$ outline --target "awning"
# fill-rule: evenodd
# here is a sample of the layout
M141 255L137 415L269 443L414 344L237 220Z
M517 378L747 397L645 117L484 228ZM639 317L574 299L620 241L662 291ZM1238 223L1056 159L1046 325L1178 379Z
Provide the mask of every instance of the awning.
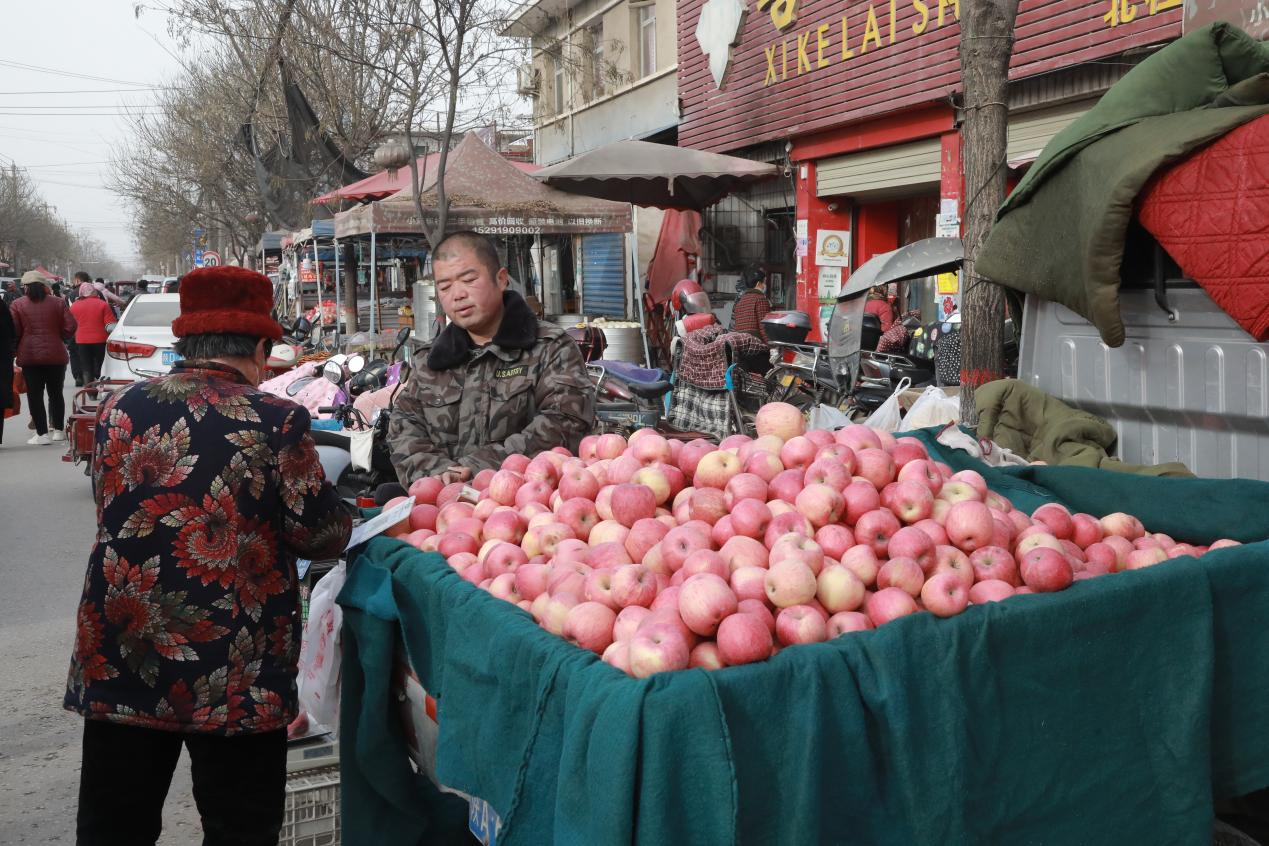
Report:
M472 132L448 156L445 185L450 204L447 227L449 231L469 229L489 234L583 234L603 232L627 232L631 230L631 213L629 205L587 198L551 188L527 175L523 168L494 152ZM411 192L405 191L398 195L335 214L335 236L345 239L371 233L422 235L423 227ZM436 207L435 171L423 185L421 200L426 213Z
M704 209L731 193L753 183L775 178L780 172L775 165L737 157L636 140L623 140L608 144L561 163L540 170L533 176L553 187L576 194L645 206L673 209Z
M410 187L411 171L406 167L393 172L383 171L318 197L311 201L312 204L328 204L337 205L343 202L368 202L389 197ZM434 168L438 166L439 153L432 153L416 159L419 173L429 180ZM539 170L539 166L533 164L508 160L513 167L525 173L533 173Z

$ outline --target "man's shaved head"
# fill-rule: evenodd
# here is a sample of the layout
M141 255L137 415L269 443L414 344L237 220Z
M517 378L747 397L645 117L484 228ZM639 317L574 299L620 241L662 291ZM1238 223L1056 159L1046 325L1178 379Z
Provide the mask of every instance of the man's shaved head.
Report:
M447 236L437 245L432 257L433 262L453 260L458 251L472 251L480 263L488 270L490 277L495 277L503 266L494 243L488 236L472 231L467 230L453 233Z

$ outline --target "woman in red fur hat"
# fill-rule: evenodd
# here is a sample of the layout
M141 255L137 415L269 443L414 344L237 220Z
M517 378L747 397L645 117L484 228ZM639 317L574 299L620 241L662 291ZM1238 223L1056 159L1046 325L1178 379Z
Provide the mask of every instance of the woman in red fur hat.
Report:
M283 817L286 765L286 727L297 715L295 675L301 632L295 558L330 558L345 548L351 521L324 475L309 433L310 416L302 406L257 390L271 344L283 331L271 317L272 289L268 278L239 267L199 269L185 276L180 289L181 315L172 323L182 360L168 374L125 387L101 404L92 469L100 525L85 583L64 706L85 716L77 843L154 844L160 834L162 805L183 745L191 758L194 790L208 844L276 844Z

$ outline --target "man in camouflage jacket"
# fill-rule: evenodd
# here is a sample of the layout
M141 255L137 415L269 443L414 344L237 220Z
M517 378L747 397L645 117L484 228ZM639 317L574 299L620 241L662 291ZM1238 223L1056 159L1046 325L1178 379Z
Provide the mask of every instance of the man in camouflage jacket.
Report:
M507 290L508 276L489 238L465 231L449 236L434 250L433 261L438 297L450 324L418 354L423 363L415 367L397 400L389 431L392 459L401 483L407 486L421 477L438 476L445 482L465 480L479 470L498 467L506 456L516 453L531 455L562 445L576 452L580 439L592 430L594 416L594 391L577 344L560 328L538 321L519 294Z

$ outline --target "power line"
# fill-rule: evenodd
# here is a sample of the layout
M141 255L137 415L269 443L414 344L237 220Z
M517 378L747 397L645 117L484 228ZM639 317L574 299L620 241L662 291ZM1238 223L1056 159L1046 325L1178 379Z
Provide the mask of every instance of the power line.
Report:
M176 90L175 88L163 86L147 86L143 88L74 89L70 90L36 90L14 91L0 91L0 95L11 96L44 95L82 94L115 93L140 93L144 91L159 91Z
M0 65L25 70L66 77L120 85L139 87L152 87L152 83L138 82L109 78L50 68L4 59L0 59Z

